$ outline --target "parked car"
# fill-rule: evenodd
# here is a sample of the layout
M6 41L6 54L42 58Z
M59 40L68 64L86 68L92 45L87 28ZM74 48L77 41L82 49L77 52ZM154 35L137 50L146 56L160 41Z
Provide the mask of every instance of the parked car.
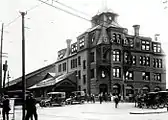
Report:
M72 95L68 98L67 98L65 103L68 104L80 104L84 103L85 99L85 95L84 91L74 91L70 94Z
M46 94L48 95L48 97L43 99L40 101L40 105L41 107L54 106L59 105L60 106L64 105L65 101L65 92L50 92Z

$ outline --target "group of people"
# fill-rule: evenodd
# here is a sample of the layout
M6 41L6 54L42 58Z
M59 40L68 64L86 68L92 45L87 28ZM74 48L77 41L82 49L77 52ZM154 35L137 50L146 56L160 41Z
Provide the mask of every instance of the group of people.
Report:
M106 93L102 93L98 94L98 99L101 105L103 101L107 102L110 101L114 101L115 105L115 108L117 108L118 104L121 99L121 95L119 94L115 94L111 95ZM88 102L95 103L96 99L95 101L96 97L94 94L92 94L88 95L87 93L86 97L86 101Z
M109 97L105 92L105 94L101 93L99 95L99 100L101 105L103 101L107 102L108 101L114 101L115 105L115 108L119 107L118 106L118 104L121 99L121 95L119 94L114 94ZM107 99L110 98L110 100Z
M26 115L25 120L29 120L29 119L33 120L33 116L34 116L34 119L37 120L38 120L36 105L36 101L35 98L34 98L32 93L31 93L27 95L25 103L26 109ZM9 113L11 109L9 97L8 95L3 95L3 98L2 96L1 100L2 114L3 120L9 120Z

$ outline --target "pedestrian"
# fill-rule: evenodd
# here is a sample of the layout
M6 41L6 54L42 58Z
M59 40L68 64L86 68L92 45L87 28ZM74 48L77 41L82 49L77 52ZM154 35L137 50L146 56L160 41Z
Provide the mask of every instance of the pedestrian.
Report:
M115 108L117 108L118 107L119 99L118 95L116 95L114 96Z
M30 117L32 120L33 115L35 119L36 120L38 120L38 118L36 106L36 99L34 98L32 93L31 93L27 96L26 101L26 111L27 109L26 119L24 120L29 120Z
M101 104L103 100L103 94L101 93L99 94L99 98L100 104Z
M9 99L8 99L8 95L4 95L4 97L2 98L2 115L3 115L3 120L9 120L9 111L12 109L10 108ZM7 116L5 117L5 116ZM5 119L6 118L6 119Z

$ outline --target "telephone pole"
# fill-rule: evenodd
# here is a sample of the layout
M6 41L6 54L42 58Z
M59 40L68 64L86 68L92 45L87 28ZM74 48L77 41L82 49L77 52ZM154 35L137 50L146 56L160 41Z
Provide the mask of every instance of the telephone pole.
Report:
M1 36L1 41L0 54L0 88L2 92L2 50L3 46L2 48L3 44L3 30L4 24L2 23Z
M20 13L22 17L22 83L23 89L22 87L23 96L22 111L22 120L25 120L25 107L26 95L25 94L26 90L26 86L25 71L25 31L24 27L25 29L24 22L24 16L27 14L24 12L20 12Z
M3 80L3 91L5 92L6 91L5 88L6 75L7 70L8 66L7 64L7 60L6 60L4 65L3 63L3 69L4 73Z

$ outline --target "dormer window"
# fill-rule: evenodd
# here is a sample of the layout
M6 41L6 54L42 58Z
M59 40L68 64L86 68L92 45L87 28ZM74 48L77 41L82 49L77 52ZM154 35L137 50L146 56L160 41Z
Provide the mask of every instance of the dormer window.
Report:
M71 46L71 53L77 52L77 44L75 44Z
M158 53L162 52L161 51L161 44L157 43L153 43L153 52Z
M150 49L150 42L145 40L142 40L141 43L141 49L144 50L149 51Z
M79 47L80 49L84 48L84 38L83 38L79 40Z

